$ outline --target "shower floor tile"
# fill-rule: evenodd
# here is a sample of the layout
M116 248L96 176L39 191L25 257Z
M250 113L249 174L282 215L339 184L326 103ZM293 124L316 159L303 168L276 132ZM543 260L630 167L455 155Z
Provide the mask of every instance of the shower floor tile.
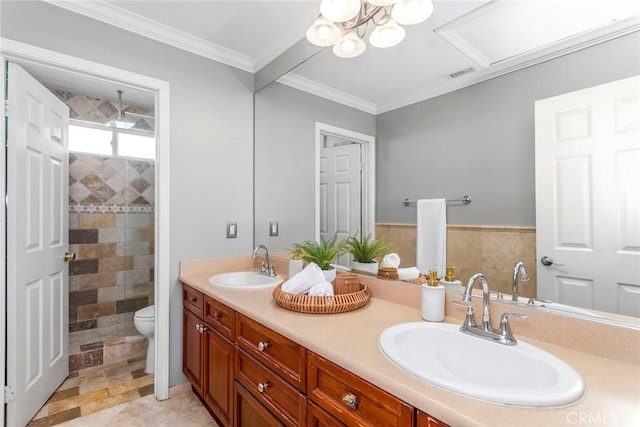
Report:
M31 427L56 425L79 417L83 417L110 408L130 402L153 393L154 380L153 375L144 373L146 358L142 356L113 364L82 370L67 378L45 404L27 426Z

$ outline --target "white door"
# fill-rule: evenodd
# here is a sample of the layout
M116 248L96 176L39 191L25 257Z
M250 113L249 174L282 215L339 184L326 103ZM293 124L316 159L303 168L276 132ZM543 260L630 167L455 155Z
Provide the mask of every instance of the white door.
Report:
M27 423L68 375L68 266L63 260L68 244L68 159L67 147L68 107L16 64L10 63L8 71L7 170L7 206L7 382L15 394L15 399L6 406L7 425L20 426Z
M535 115L536 147L536 198L538 278L538 297L562 303L633 316L640 315L640 78L634 77L536 102Z
M336 235L340 241L362 230L362 222L361 145L357 143L348 144L325 147L320 148L320 236L324 239L329 239ZM338 264L350 267L351 263L351 255L343 255L338 260Z

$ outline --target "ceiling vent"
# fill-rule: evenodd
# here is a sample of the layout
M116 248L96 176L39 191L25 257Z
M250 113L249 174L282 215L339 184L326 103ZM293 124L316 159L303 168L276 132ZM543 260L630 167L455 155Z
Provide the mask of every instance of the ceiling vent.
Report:
M448 75L449 79L453 79L475 72L477 67L471 66L454 72Z

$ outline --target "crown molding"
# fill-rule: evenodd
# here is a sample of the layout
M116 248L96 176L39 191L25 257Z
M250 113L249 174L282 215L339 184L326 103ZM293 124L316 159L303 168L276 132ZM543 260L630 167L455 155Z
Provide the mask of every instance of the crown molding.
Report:
M277 82L308 93L354 108L370 114L376 115L378 113L376 104L366 100L338 90L303 77L291 72L290 72L276 80Z
M88 17L125 30L195 54L248 72L255 73L256 69L252 59L248 56L181 31L158 22L128 11L124 9L101 0L90 1L58 0L42 0L47 3Z

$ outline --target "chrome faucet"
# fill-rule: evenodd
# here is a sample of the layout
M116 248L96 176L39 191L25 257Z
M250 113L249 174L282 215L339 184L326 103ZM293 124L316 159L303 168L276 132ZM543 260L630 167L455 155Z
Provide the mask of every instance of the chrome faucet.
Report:
M528 281L529 279L528 273L524 262L517 262L514 266L513 270L512 281L512 301L518 302L518 274L519 274L521 281Z
M512 333L509 324L509 317L515 317L527 320L528 316L517 313L503 313L500 320L500 327L496 332L491 325L490 308L490 291L488 282L485 276L481 273L475 273L469 280L462 297L462 301L453 301L454 304L466 306L467 310L466 317L463 324L460 328L461 332L506 345L515 345L517 342ZM471 304L473 287L478 279L482 283L483 295L483 318L480 326L475 322L474 310Z
M485 276L481 273L476 273L469 279L462 298L462 303L471 303L472 297L472 292L476 281L480 280L482 284L483 294L483 311L481 329L488 332L493 332L493 329L491 325L490 310L490 291L488 282Z
M260 274L266 275L270 277L275 277L276 275L274 266L269 262L269 253L267 247L261 244L254 248L252 257L255 259L258 251L261 249L263 249L265 253L265 261L261 262L261 267Z

